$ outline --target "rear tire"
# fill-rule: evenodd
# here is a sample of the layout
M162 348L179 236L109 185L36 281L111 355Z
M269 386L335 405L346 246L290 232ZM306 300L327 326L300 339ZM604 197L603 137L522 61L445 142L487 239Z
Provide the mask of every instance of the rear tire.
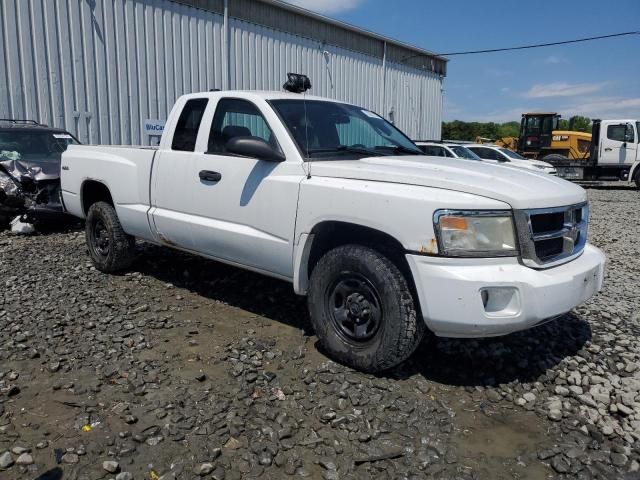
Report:
M567 157L563 155L559 154L550 154L545 156L540 160L550 163L554 161L558 161L563 162L571 160Z
M135 239L123 230L113 206L105 202L97 202L90 206L87 216L85 227L86 241L91 259L95 267L102 272L111 273L122 270L130 266L134 260Z
M331 250L321 258L313 270L310 280L308 302L311 321L321 346L334 359L356 369L369 372L383 371L400 364L410 356L419 344L426 330L423 320L419 317L409 285L397 266L386 257L373 249L358 245L344 245Z
M640 170L639 168L635 175L635 183L636 187L640 190Z

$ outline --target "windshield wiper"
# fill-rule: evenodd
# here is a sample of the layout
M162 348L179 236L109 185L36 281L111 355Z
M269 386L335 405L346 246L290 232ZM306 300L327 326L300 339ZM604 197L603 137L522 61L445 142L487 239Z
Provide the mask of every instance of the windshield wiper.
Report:
M344 145L339 146L334 148L320 149L312 149L308 150L308 154L321 153L354 153L361 154L369 156L379 156L384 155L384 153L373 149L369 149L365 147L360 147Z
M376 150L365 147L350 146L346 145L342 145L336 148L339 151L345 151L355 153L360 153L368 155L379 156L384 155L384 153Z
M395 145L391 147L396 153L406 153L412 155L425 155L422 151L418 149L414 149L400 145Z

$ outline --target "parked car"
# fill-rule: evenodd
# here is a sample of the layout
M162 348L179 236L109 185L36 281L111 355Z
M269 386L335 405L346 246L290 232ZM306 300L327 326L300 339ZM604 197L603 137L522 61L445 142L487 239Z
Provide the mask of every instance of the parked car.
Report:
M41 224L61 221L66 218L60 198L60 169L61 155L69 145L79 143L75 137L65 130L46 126L30 120L0 119L0 230L6 227L11 219L20 216L28 223Z
M495 163L501 163L507 165L550 174L555 176L557 173L556 168L552 165L543 161L526 158L513 151L506 148L493 145L481 144L470 144L465 146L477 155L483 160Z
M482 159L466 147L466 146L454 143L437 142L431 141L415 141L415 143L425 155L432 156L436 156L454 158L461 158L471 160L476 160L481 161Z
M296 293L307 296L311 321L323 350L336 360L365 371L381 371L399 364L413 352L427 331L443 337L482 337L500 335L536 326L571 310L601 290L605 258L600 250L587 243L588 203L583 188L553 176L459 159L426 157L400 130L376 114L360 107L324 98L287 92L226 91L188 94L179 98L171 111L158 148L71 145L62 157L63 200L69 212L86 220L86 242L94 267L106 273L125 269L134 261L134 238L179 249L291 282Z

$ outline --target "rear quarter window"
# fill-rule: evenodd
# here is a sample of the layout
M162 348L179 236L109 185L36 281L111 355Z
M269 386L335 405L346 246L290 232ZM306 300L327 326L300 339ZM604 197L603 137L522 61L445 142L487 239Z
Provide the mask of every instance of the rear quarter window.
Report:
M178 120L174 133L172 143L171 149L181 151L194 151L199 128L208 102L208 99L191 99L186 102Z

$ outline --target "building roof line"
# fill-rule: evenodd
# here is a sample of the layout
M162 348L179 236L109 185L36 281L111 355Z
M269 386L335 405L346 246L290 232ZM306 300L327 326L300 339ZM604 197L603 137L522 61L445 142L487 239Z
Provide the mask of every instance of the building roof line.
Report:
M366 36L374 38L383 42L410 50L418 54L438 59L445 62L450 60L446 57L433 52L399 40L379 34L363 28L329 17L281 0L257 0L263 3L274 5L280 8L336 26Z

